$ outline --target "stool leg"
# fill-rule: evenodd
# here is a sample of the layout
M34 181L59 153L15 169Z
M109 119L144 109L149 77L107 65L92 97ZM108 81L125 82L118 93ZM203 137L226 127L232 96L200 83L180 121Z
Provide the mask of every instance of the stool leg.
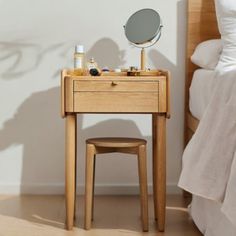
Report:
M76 153L75 164L75 185L74 189L75 187L74 196L74 222L76 219L76 206L77 208L76 200L77 192L76 194L77 190L77 155Z
M138 151L138 160L139 178L140 187L141 203L141 215L142 219L143 231L148 231L148 198L147 179L147 173L146 154L146 145L140 145Z
M85 189L86 187L85 194L85 212L84 227L87 231L88 230L91 228L91 216L92 210L93 192L93 177L94 161L95 149L94 145L90 144L87 144L86 147L86 178Z
M96 155L94 155L94 159L93 172L93 191L92 195L93 193L92 200L92 214L91 212L92 215L91 219L93 222L94 216L94 200L95 194L94 196L95 182L95 176L96 162Z

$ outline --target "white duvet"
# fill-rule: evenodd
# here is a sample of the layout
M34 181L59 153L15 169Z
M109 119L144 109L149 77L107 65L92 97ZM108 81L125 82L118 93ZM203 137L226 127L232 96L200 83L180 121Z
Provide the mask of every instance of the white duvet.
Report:
M200 121L204 113L212 95L213 89L214 91L215 79L215 70L198 69L194 72L193 77L189 91L189 109L192 115Z
M208 106L203 116L196 132L184 151L183 160L183 167L179 182L180 187L196 195L209 199L217 201L222 203L222 211L236 228L236 69L228 72L217 73L215 80L216 85Z

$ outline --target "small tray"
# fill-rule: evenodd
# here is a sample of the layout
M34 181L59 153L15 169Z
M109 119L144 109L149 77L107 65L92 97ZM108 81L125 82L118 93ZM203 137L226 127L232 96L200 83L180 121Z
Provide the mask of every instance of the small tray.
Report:
M142 76L142 77L149 76L160 76L164 73L160 70L148 70L146 71L138 70L136 71L128 71L116 72L112 71L106 72L102 72L101 75L94 77L105 76L137 76L137 77ZM67 70L67 74L71 76L91 76L85 72L80 74L79 74L75 71L73 69L71 70Z
M157 70L144 71L138 70L137 71L133 71L117 72L104 72L100 75L103 76L138 76L136 77L141 76L160 76L162 74L161 71Z

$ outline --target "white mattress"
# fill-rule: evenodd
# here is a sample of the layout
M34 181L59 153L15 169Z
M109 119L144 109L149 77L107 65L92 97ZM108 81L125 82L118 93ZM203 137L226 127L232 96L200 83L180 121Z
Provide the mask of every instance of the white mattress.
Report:
M209 102L212 92L214 85L214 81L215 73L213 70L199 69L194 72L194 73L192 81L190 88L190 96L189 105L190 111L194 117L195 117L200 120Z
M193 195L193 198L190 209L190 213L195 223L199 229L204 235L205 236L235 236L236 234L236 229L235 227L221 211L221 203L220 203L200 197Z

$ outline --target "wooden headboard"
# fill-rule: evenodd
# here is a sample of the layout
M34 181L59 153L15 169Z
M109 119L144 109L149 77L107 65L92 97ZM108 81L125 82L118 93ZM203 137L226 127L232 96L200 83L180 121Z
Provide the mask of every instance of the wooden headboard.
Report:
M187 17L188 17L187 22L187 38L186 61L186 67L185 100L185 143L187 143L190 138L188 134L190 129L194 133L199 122L189 113L189 89L191 82L194 70L198 67L191 63L190 58L196 46L201 42L209 39L213 39L220 38L220 35L218 29L215 10L214 0L188 0Z

